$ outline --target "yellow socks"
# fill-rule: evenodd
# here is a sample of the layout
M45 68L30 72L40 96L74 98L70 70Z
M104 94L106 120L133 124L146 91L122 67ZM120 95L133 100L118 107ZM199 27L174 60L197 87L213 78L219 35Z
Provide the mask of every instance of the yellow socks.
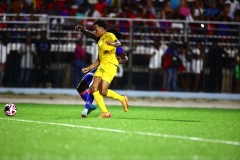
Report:
M99 92L100 91L97 91L93 93L94 98L96 102L100 108L102 112L108 112L108 111L105 105L104 100L102 96Z
M125 96L120 95L114 91L109 89L108 88L107 97L119 100L119 101L123 101L124 97Z
M95 100L102 112L108 112L108 111L105 105L103 97L99 92L100 91L97 91L93 93L94 98ZM114 91L109 89L108 90L107 97L111 98L116 99L122 102L124 100L124 96L120 95Z

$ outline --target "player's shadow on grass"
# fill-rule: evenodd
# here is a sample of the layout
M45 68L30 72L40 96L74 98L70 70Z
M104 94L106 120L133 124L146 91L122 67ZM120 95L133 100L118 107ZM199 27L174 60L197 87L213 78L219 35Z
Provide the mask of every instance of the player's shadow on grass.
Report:
M114 118L117 119L127 119L125 120L129 119L130 120L131 119L140 120L147 121L145 120L152 121L162 121L177 122L202 122L204 121L194 120L187 120L173 119L150 119L136 118L129 118L123 117L125 118Z

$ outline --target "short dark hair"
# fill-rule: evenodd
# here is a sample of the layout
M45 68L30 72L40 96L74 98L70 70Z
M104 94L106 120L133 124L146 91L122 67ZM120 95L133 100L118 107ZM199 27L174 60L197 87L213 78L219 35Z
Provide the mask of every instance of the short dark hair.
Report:
M97 25L104 28L106 31L107 27L107 24L104 20L100 19L96 20L93 24L93 25Z
M176 41L171 41L169 47L173 49L177 49L177 45Z
M113 28L109 28L108 27L107 32L113 33L116 37L118 39L120 39L122 35L117 29Z

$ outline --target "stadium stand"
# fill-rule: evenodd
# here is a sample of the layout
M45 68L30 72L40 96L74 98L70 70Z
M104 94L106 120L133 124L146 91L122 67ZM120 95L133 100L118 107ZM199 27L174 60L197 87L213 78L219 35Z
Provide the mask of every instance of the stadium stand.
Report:
M51 73L49 76L49 87L71 88L71 61L76 42L79 38L83 38L84 46L88 54L88 64L92 62L97 56L96 49L96 44L91 40L84 37L78 32L74 30L74 27L79 24L90 30L92 24L95 19L100 18L106 20L109 26L119 29L123 35L121 39L123 48L128 52L129 58L129 62L123 66L124 72L123 76L119 82L114 87L124 89L148 90L148 69L149 57L155 41L160 41L161 37L164 37L164 43L168 45L173 40L177 42L180 52L180 46L186 44L188 62L192 65L192 50L196 47L196 43L200 41L202 48L201 52L203 64L198 92L239 92L235 89L239 87L239 80L235 78L235 74L234 67L237 65L236 58L239 53L240 36L239 13L239 3L232 4L231 1L222 2L193 0L193 1L182 0L175 4L172 0L158 1L127 1L123 0L101 1L90 0L83 3L80 1L71 1L67 3L63 0L59 0L58 5L53 6L52 1L36 1L14 1L1 1L0 14L1 19L0 26L0 35L1 39L7 37L10 39L8 45L11 49L10 56L7 63L6 73L4 77L4 86L11 87L20 87L17 83L18 66L11 63L19 64L20 60L16 52L28 33L34 41L38 41L41 31L47 31L48 38L51 43ZM219 89L209 87L210 75L210 63L208 57L208 52L216 40L220 47L224 49L229 55L223 58L221 88ZM154 81L154 90L161 90L162 76L158 74ZM103 3L106 3L104 9L98 18L93 16L98 12L95 7ZM33 74L32 83L27 85L27 87L36 87L34 83L34 71ZM91 8L95 8L91 17L87 16ZM183 91L179 78L178 85L179 91ZM90 9L86 11L81 11L81 6ZM193 78L191 69L188 72L191 79ZM192 91L192 86L190 86L188 91Z

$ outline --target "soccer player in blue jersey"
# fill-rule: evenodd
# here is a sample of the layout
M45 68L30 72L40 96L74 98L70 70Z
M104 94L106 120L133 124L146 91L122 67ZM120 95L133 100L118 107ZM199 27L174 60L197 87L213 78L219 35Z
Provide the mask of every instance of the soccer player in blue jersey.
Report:
M85 75L80 82L77 88L77 90L80 95L85 102L86 102L84 110L82 112L81 116L84 118L94 110L96 109L96 106L92 104L94 97L92 93L90 88L93 78L94 74L97 69L98 68L94 68ZM114 46L117 47L116 50L116 55L119 61L119 63L126 63L128 60L127 54L124 51L120 45L122 44L118 41L117 41L110 44L110 41L109 44ZM93 32L86 30L83 29L82 26L78 26L77 25L76 30L80 30L86 37L94 39L97 43L100 38L95 36ZM121 35L117 30L113 28L108 28L107 31L112 33L119 39Z

